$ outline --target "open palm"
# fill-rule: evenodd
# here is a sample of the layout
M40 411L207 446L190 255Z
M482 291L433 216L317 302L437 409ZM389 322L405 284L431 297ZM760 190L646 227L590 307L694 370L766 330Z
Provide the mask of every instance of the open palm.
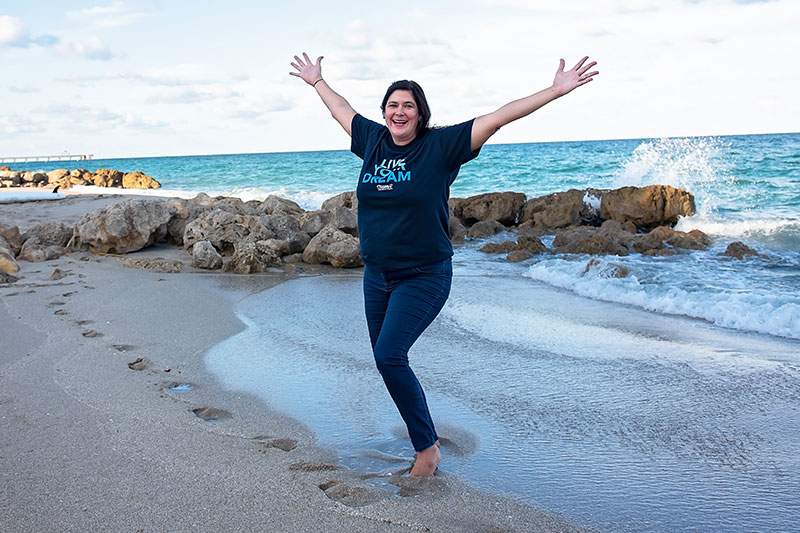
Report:
M290 72L289 74L303 79L306 83L311 84L322 78L321 71L321 61L324 56L320 56L317 60L316 64L310 59L307 53L303 52L303 59L302 59L296 55L294 57L295 61L290 63L298 72Z
M553 88L561 95L565 95L580 86L590 82L595 75L599 74L599 71L587 72L598 63L594 61L585 65L583 64L588 60L588 56L584 56L571 70L564 71L565 65L565 60L560 58L560 63L553 82Z

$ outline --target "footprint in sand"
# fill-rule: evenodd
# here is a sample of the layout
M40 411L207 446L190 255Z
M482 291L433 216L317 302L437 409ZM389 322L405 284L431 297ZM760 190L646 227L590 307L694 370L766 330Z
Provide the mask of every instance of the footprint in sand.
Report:
M141 371L144 370L150 366L150 361L145 358L139 357L132 361L127 364L129 369L137 371Z
M94 323L94 321L90 320L76 320L75 323L80 326L88 325Z
M360 486L349 484L339 480L330 480L318 486L330 499L351 507L362 507L383 499L383 495L375 490Z
M103 335L104 334L98 332L95 330L88 330L83 332L82 333L83 336L89 338L102 337Z
M77 294L78 291L71 291L62 294L62 297L67 297L71 296L75 294Z
M296 448L298 443L295 439L285 438L275 438L264 436L253 437L258 447L258 451L265 453L272 448L276 448L285 452L293 451Z
M112 348L119 352L126 352L131 351L137 348L137 346L126 344L111 344Z
M60 301L53 301L49 303L48 302L48 307L53 307L66 305L66 302Z
M67 311L63 309L58 309L53 313L56 315L66 315L67 313Z
M442 496L448 492L447 484L440 476L442 475L438 473L436 475L428 477L413 477L407 474L403 475L399 474L394 475L389 478L389 482L399 488L399 495L402 497L409 497L423 494L434 496Z
M225 410L213 407L205 406L190 410L198 417L205 421L215 421L232 417L231 413Z

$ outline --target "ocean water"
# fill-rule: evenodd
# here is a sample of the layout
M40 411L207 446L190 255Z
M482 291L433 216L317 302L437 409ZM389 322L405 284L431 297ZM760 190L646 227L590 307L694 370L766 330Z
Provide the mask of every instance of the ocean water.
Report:
M623 264L631 268L632 276L625 279L609 278L602 267L584 275L586 256L539 256L525 263L528 268L519 275L531 281L565 289L584 297L637 307L659 314L673 314L702 319L722 327L800 339L800 134L494 145L484 147L480 157L463 167L450 195L463 197L490 191L520 191L532 197L572 188L602 188L659 183L682 187L695 195L699 213L679 221L678 230L701 229L715 239L711 249L662 259L638 255L604 259L605 263ZM13 165L17 168L35 169L112 167L127 171L139 169L161 180L162 188L151 193L190 197L200 191L257 200L274 193L293 199L306 209L317 209L326 198L353 188L361 161L347 151L309 152L101 160L84 162ZM719 255L733 240L742 240L762 255L739 262ZM504 261L476 254L470 267L480 272L499 272L505 268Z

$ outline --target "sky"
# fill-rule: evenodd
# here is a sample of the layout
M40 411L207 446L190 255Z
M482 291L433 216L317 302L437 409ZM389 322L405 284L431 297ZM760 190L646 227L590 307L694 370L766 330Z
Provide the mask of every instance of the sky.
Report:
M0 157L65 153L94 154L94 158L348 149L350 139L329 114L313 89L289 74L292 56L306 50L312 57L323 56L323 77L362 115L381 122L379 105L387 86L396 79L415 79L425 89L436 126L462 122L550 86L561 57L571 66L586 54L599 63L597 79L499 131L489 142L498 143L795 132L800 131L800 70L794 65L800 46L800 1L688 0L514 0L404 1L399 3L307 1L303 2L174 0L48 1L0 1Z

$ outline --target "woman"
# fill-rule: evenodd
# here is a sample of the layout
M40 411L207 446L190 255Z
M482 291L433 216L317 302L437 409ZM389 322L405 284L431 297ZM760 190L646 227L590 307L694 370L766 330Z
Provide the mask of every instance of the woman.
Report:
M448 297L452 278L451 258L453 253L448 230L448 207L449 189L462 165L477 156L481 147L502 126L528 115L544 105L591 81L598 71L588 72L597 62L586 63L586 56L567 72L562 58L551 86L532 95L509 103L493 112L454 126L433 129L429 127L430 111L422 88L414 82L406 80L395 82L388 88L381 104L384 126L369 120L356 113L346 100L334 91L321 76L321 55L315 63L303 52L303 59L297 56L291 64L297 71L290 73L314 87L334 118L351 137L351 150L364 161L357 185L359 235L361 252L365 265L363 282L366 319L376 364L388 390L407 426L416 454L411 476L429 476L435 472L440 461L438 439L422 388L408 364L408 350L439 313Z

